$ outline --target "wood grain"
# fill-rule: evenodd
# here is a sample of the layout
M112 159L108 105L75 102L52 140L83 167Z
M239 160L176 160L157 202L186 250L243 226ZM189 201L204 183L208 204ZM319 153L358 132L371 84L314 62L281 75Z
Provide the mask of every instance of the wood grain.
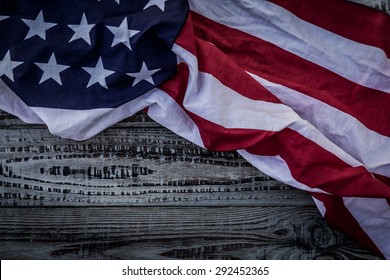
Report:
M303 207L298 207L121 207L63 208L4 208L0 209L3 220L0 226L0 245L2 249L0 255L2 259L16 258L63 259L168 259L172 258L189 259L338 259L373 258L370 254L324 224L323 220L314 207Z
M348 1L360 4L377 9L385 12L390 15L390 0L348 0Z
M234 152L219 153L204 150L181 138L152 121L143 112L108 129L87 141L78 142L53 136L44 125L27 125L11 115L0 111L0 258L5 259L159 259L163 258L200 259L374 259L377 258L342 234L329 228L306 193L276 181L257 170Z
M2 206L65 206L110 205L120 206L149 205L223 206L244 205L313 205L307 195L270 178L250 165L235 152L219 153L207 151L192 144L150 121L138 121L143 118L138 115L135 119L122 123L118 126L107 130L93 138L82 143L52 136L44 127L25 127L13 128L17 124L3 126L0 135L0 202ZM280 190L285 190L280 197ZM141 127L142 122L147 124Z

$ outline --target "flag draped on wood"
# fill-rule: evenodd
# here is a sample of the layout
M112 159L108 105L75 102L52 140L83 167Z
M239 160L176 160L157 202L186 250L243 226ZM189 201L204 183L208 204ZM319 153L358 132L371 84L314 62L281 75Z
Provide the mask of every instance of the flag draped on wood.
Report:
M334 226L383 257L390 258L390 51L390 17L384 13L341 0L283 1L212 1L204 0L184 1L165 0L135 1L73 1L53 1L26 8L20 1L0 5L0 31L9 30L0 43L0 108L16 115L27 122L47 124L50 130L57 135L78 140L89 138L109 126L145 108L153 119L180 135L205 148L220 151L235 150L260 170L281 181L310 193L323 216ZM57 6L78 7L71 16L49 12Z

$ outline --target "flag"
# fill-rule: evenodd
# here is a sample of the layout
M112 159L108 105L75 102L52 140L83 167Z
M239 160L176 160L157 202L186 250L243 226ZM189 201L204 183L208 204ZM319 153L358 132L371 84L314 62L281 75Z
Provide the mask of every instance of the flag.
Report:
M0 108L30 123L45 123L53 134L82 141L144 108L150 117L179 135L207 149L218 151L236 150L255 167L274 178L311 194L319 210L328 222L380 256L390 259L390 35L390 17L384 13L342 0L283 1L229 0L212 2L207 0L154 0L126 1L122 0L36 1L20 0L0 3L0 30L3 38L0 44Z

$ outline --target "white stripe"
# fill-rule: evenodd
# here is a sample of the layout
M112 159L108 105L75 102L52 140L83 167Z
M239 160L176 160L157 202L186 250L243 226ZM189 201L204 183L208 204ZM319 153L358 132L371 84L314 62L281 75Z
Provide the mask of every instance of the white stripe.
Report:
M207 120L227 128L240 128L255 129L269 131L279 131L287 127L294 122L300 120L300 117L288 107L282 104L278 104L269 102L254 100L244 97L230 88L224 85L217 79L210 74L199 71L197 59L193 54L178 45L174 45L173 50L178 56L179 62L183 62L189 67L190 75L183 104L186 109L191 112L198 115Z
M44 123L25 103L4 83L2 79L0 79L0 109L16 116L22 120L27 123L36 124L42 124Z
M149 106L148 110L148 114L151 118L165 127L169 129L178 135L190 141L203 148L204 148L204 145L200 135L199 129L189 116L185 112L176 102L171 96L160 90L155 93L156 103Z
M386 176L390 177L390 138L369 129L354 117L323 102L282 85L275 84L253 74L251 74L257 81L281 100L285 104L289 106L303 118L307 120L311 123L333 142L364 165L369 171Z
M156 102L156 100L158 89L155 89L147 93L116 108L103 108L83 110L55 109L51 108L33 107L31 108L47 125L51 133L65 138L69 138L78 141L82 141L92 137L108 127L109 127L124 119L133 115L148 106Z
M274 4L267 1L244 0L240 1L206 1L190 0L190 5L192 10L215 21L230 27L235 28L276 45L283 49L288 51L338 74L347 79L364 86L390 93L390 61L384 52L379 48L358 43L325 30L300 19L288 11Z
M265 156L255 155L250 153L245 150L238 150L238 153L254 166L269 176L281 182L283 182L289 185L305 191L320 193L329 194L321 189L316 188L312 188L304 184L299 182L294 179L287 164L284 159L279 156Z
M17 116L23 118L26 122L37 123L45 123L52 134L65 138L68 138L79 141L85 140L97 134L108 127L138 112L156 101L157 95L152 91L137 98L116 108L104 108L85 110L75 110L51 108L35 107L30 108L20 100L18 96L10 90L5 92L0 87L0 99L1 103L0 108ZM23 113L26 110L28 114ZM160 91L156 89L154 91Z
M184 107L191 112L207 120L226 128L253 129L267 131L280 131L285 128L289 128L299 133L306 138L316 143L326 150L330 152L351 166L361 166L362 164L326 138L322 133L311 124L303 119L290 108L285 105L268 102L253 100L243 96L224 85L218 80L210 74L201 72L197 68L191 65L198 65L193 61L197 59L189 52L179 46L175 45L173 49L181 58L190 68L190 77L184 101Z
M76 110L36 107L28 107L0 78L0 109L15 115L28 123L46 124L50 132L55 135L79 141L85 140L97 134L103 130L149 106L148 113L150 117L179 135L193 142L199 146L204 147L198 128L184 111L168 94L157 88L152 91L116 108L104 108L85 110Z
M92 137L108 127L138 112L154 102L153 97L153 91L139 97L117 108L104 108L85 110L76 110L38 107L28 107L0 78L0 109L15 115L27 123L46 124L51 133L58 136L75 140L82 141Z
M385 258L390 259L390 207L388 203L385 199L373 198L358 198L353 197L349 198L343 198L344 204L370 238L381 251Z
M326 212L326 208L324 203L316 198L314 197L312 197L312 198L316 205L322 216L325 217Z
M249 99L241 95L223 84L209 73L198 72L197 87L195 91L190 83L184 100L184 107L190 111L210 121L227 128L234 128L255 129L269 131L279 131L287 127L300 119L298 115L285 105L268 102Z

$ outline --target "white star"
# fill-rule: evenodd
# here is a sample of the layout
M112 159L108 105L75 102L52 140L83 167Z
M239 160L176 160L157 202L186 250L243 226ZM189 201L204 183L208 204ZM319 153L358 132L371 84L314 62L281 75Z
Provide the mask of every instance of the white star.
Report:
M3 60L0 60L0 77L4 75L8 77L10 80L14 82L13 69L23 63L24 62L12 61L10 55L10 51L7 51L7 52L4 57Z
M25 38L25 40L36 35L40 37L45 40L46 38L46 30L47 30L57 25L57 24L45 22L43 17L43 13L41 10L35 20L23 19L22 19L26 25L30 28Z
M5 19L9 18L9 16L0 16L0 21L1 21Z
M88 24L85 13L83 13L81 21L79 25L68 25L75 33L69 42L79 39L82 39L90 45L91 45L91 41L90 36L89 34L91 30L95 25L96 24Z
M103 87L107 89L108 89L105 78L111 75L116 72L114 71L104 69L103 63L101 57L100 57L95 67L83 67L83 69L91 75L91 77L87 86L87 88L96 83L98 83Z
M122 43L126 46L131 50L132 50L130 43L130 38L132 37L139 32L138 30L134 30L128 29L128 25L127 18L125 18L122 22L119 27L111 26L107 26L108 29L114 34L114 38L111 47L112 47L120 43Z
M153 74L161 70L161 69L162 68L158 69L149 70L146 65L144 61L143 63L140 72L136 73L127 73L127 75L128 75L135 78L135 79L133 82L132 86L134 86L143 80L144 80L150 83L151 84L155 85L152 76Z
M169 0L149 0L149 1L145 7L144 6L143 10L147 9L147 8L155 5L156 6L162 10L164 12L165 7L165 3Z
M51 78L59 84L62 85L61 79L59 74L66 69L70 67L71 66L61 65L57 64L57 62L54 53L53 53L50 58L48 62L49 63L35 63L43 72L41 79L39 83L40 84L45 81Z

